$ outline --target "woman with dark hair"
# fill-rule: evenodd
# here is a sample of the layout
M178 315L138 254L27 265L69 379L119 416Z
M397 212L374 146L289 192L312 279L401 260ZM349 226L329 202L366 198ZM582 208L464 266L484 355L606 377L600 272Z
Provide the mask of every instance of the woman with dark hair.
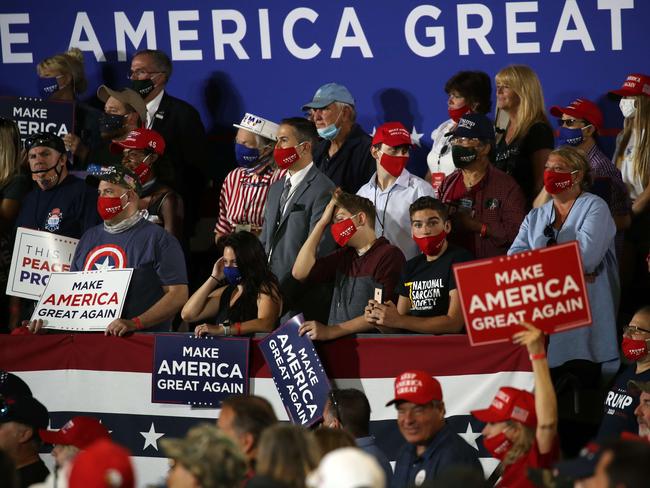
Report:
M433 143L432 148L427 157L428 170L425 179L436 184L437 180L449 174L456 169L452 159L449 133L453 131L461 117L468 112L487 114L491 108L491 83L490 78L486 73L479 71L462 71L457 73L448 80L445 86L445 91L448 95L447 104L450 118L444 122L432 132L431 136ZM435 174L442 175L432 178Z
M195 331L196 335L246 335L259 332L266 333L273 331L279 318L282 304L278 281L271 271L263 248L258 238L250 232L242 231L225 236L223 242L224 248L223 255L215 264L211 275L201 287L191 296L181 312L182 319L189 322L209 321L196 326Z

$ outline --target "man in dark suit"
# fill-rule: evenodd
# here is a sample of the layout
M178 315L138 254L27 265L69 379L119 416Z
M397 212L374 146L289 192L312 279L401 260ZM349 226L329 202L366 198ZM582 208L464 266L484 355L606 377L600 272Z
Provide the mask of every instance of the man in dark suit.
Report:
M146 104L146 127L157 131L162 135L166 143L166 154L171 162L172 167L163 169L172 172L168 177L170 183L182 196L186 203L185 224L188 231L185 235L191 236L193 227L199 215L199 200L204 183L207 164L207 154L205 129L198 112L192 105L167 93L165 89L172 73L172 65L168 56L163 51L146 49L136 52L132 59L129 75L132 88L140 93Z
M330 198L335 185L313 164L312 149L318 138L315 126L311 121L303 118L289 118L282 121L278 129L276 146L274 156L278 166L288 170L286 177L278 180L270 187L265 210L265 218L260 238L265 248L272 270L278 278L285 294L293 295L289 289L294 281L291 276L291 271L297 255L308 236L321 217ZM321 241L319 254L328 254L335 246L333 239L328 236ZM299 307L295 309L308 312Z

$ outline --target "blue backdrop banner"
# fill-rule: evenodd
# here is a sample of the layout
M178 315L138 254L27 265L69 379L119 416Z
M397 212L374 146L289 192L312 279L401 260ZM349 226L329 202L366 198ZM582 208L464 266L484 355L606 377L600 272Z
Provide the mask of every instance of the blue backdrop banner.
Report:
M628 73L648 71L646 48L649 42L650 2L642 0L546 0L530 1L494 0L464 1L365 1L225 0L219 2L158 0L96 2L77 0L62 2L8 0L0 6L1 73L0 94L30 96L39 94L35 65L42 59L75 45L84 51L89 88L83 99L96 101L94 91L103 82L114 88L126 85L131 55L140 48L159 48L170 54L175 68L167 91L196 105L213 140L227 140L232 126L246 111L274 120L296 115L320 85L334 80L347 86L355 97L359 123L368 132L386 120L399 120L407 126L417 146L410 168L422 173L432 130L447 118L444 82L460 70L482 70L492 76L506 64L529 64L540 76L547 104L567 104L579 95L596 101L605 112L605 134L612 136L623 121L615 103L604 98L607 91L619 87ZM214 154L213 164L231 164L231 154Z
M152 403L172 403L187 404L202 407L218 407L225 398L235 394L248 394L249 380L248 364L250 339L244 338L217 338L213 337L201 338L191 335L157 335L155 339L154 352L154 362L152 374Z

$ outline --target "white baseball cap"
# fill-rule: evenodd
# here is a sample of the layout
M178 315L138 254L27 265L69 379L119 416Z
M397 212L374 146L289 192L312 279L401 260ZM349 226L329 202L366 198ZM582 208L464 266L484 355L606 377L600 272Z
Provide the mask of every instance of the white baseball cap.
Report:
M239 124L233 124L234 127L240 128L269 139L277 140L277 131L279 127L278 124L258 116L250 113L246 113Z
M307 476L307 487L312 488L385 488L386 481L384 472L375 458L358 448L352 447L347 447L334 450L323 457L317 469Z

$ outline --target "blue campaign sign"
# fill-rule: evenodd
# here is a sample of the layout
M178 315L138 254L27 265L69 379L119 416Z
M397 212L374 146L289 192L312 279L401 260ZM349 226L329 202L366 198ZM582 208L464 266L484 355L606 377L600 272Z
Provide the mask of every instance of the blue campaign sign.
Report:
M23 140L31 134L42 132L50 132L62 137L74 130L74 103L63 101L50 101L37 98L2 96L0 100L0 116L16 121Z
M290 419L293 423L309 426L321 419L328 394L331 388L328 378L312 342L306 335L302 336L298 335L299 326L305 321L301 313L291 318L273 333L258 343L269 368L276 387Z
M214 337L200 338L193 335L157 335L155 339L154 356L154 364L152 372L152 403L174 403L217 408L224 399L234 394L247 394L249 387L249 338L218 338Z
M596 101L605 113L605 135L612 136L623 121L616 102L605 97L608 90L619 88L629 73L648 72L647 47L650 40L650 3L646 0L415 0L393 1L331 0L324 2L289 0L222 0L218 2L158 0L95 2L88 0L57 3L55 9L48 0L4 0L1 13L0 94L32 96L39 94L35 64L72 46L83 50L88 87L79 100L97 104L96 87L105 82L114 89L126 84L133 52L146 48L163 50L171 57L174 70L165 91L191 103L200 113L212 140L225 140L246 111L273 120L301 114L301 109L320 85L334 81L347 85L356 100L357 122L369 133L383 121L398 120L406 125L416 143L409 168L424 171L424 159L431 146L430 133L448 118L445 82L459 70L483 70L491 77L508 64L529 64L540 76L547 105L566 105L579 96ZM219 154L220 162L233 163L233 155Z

